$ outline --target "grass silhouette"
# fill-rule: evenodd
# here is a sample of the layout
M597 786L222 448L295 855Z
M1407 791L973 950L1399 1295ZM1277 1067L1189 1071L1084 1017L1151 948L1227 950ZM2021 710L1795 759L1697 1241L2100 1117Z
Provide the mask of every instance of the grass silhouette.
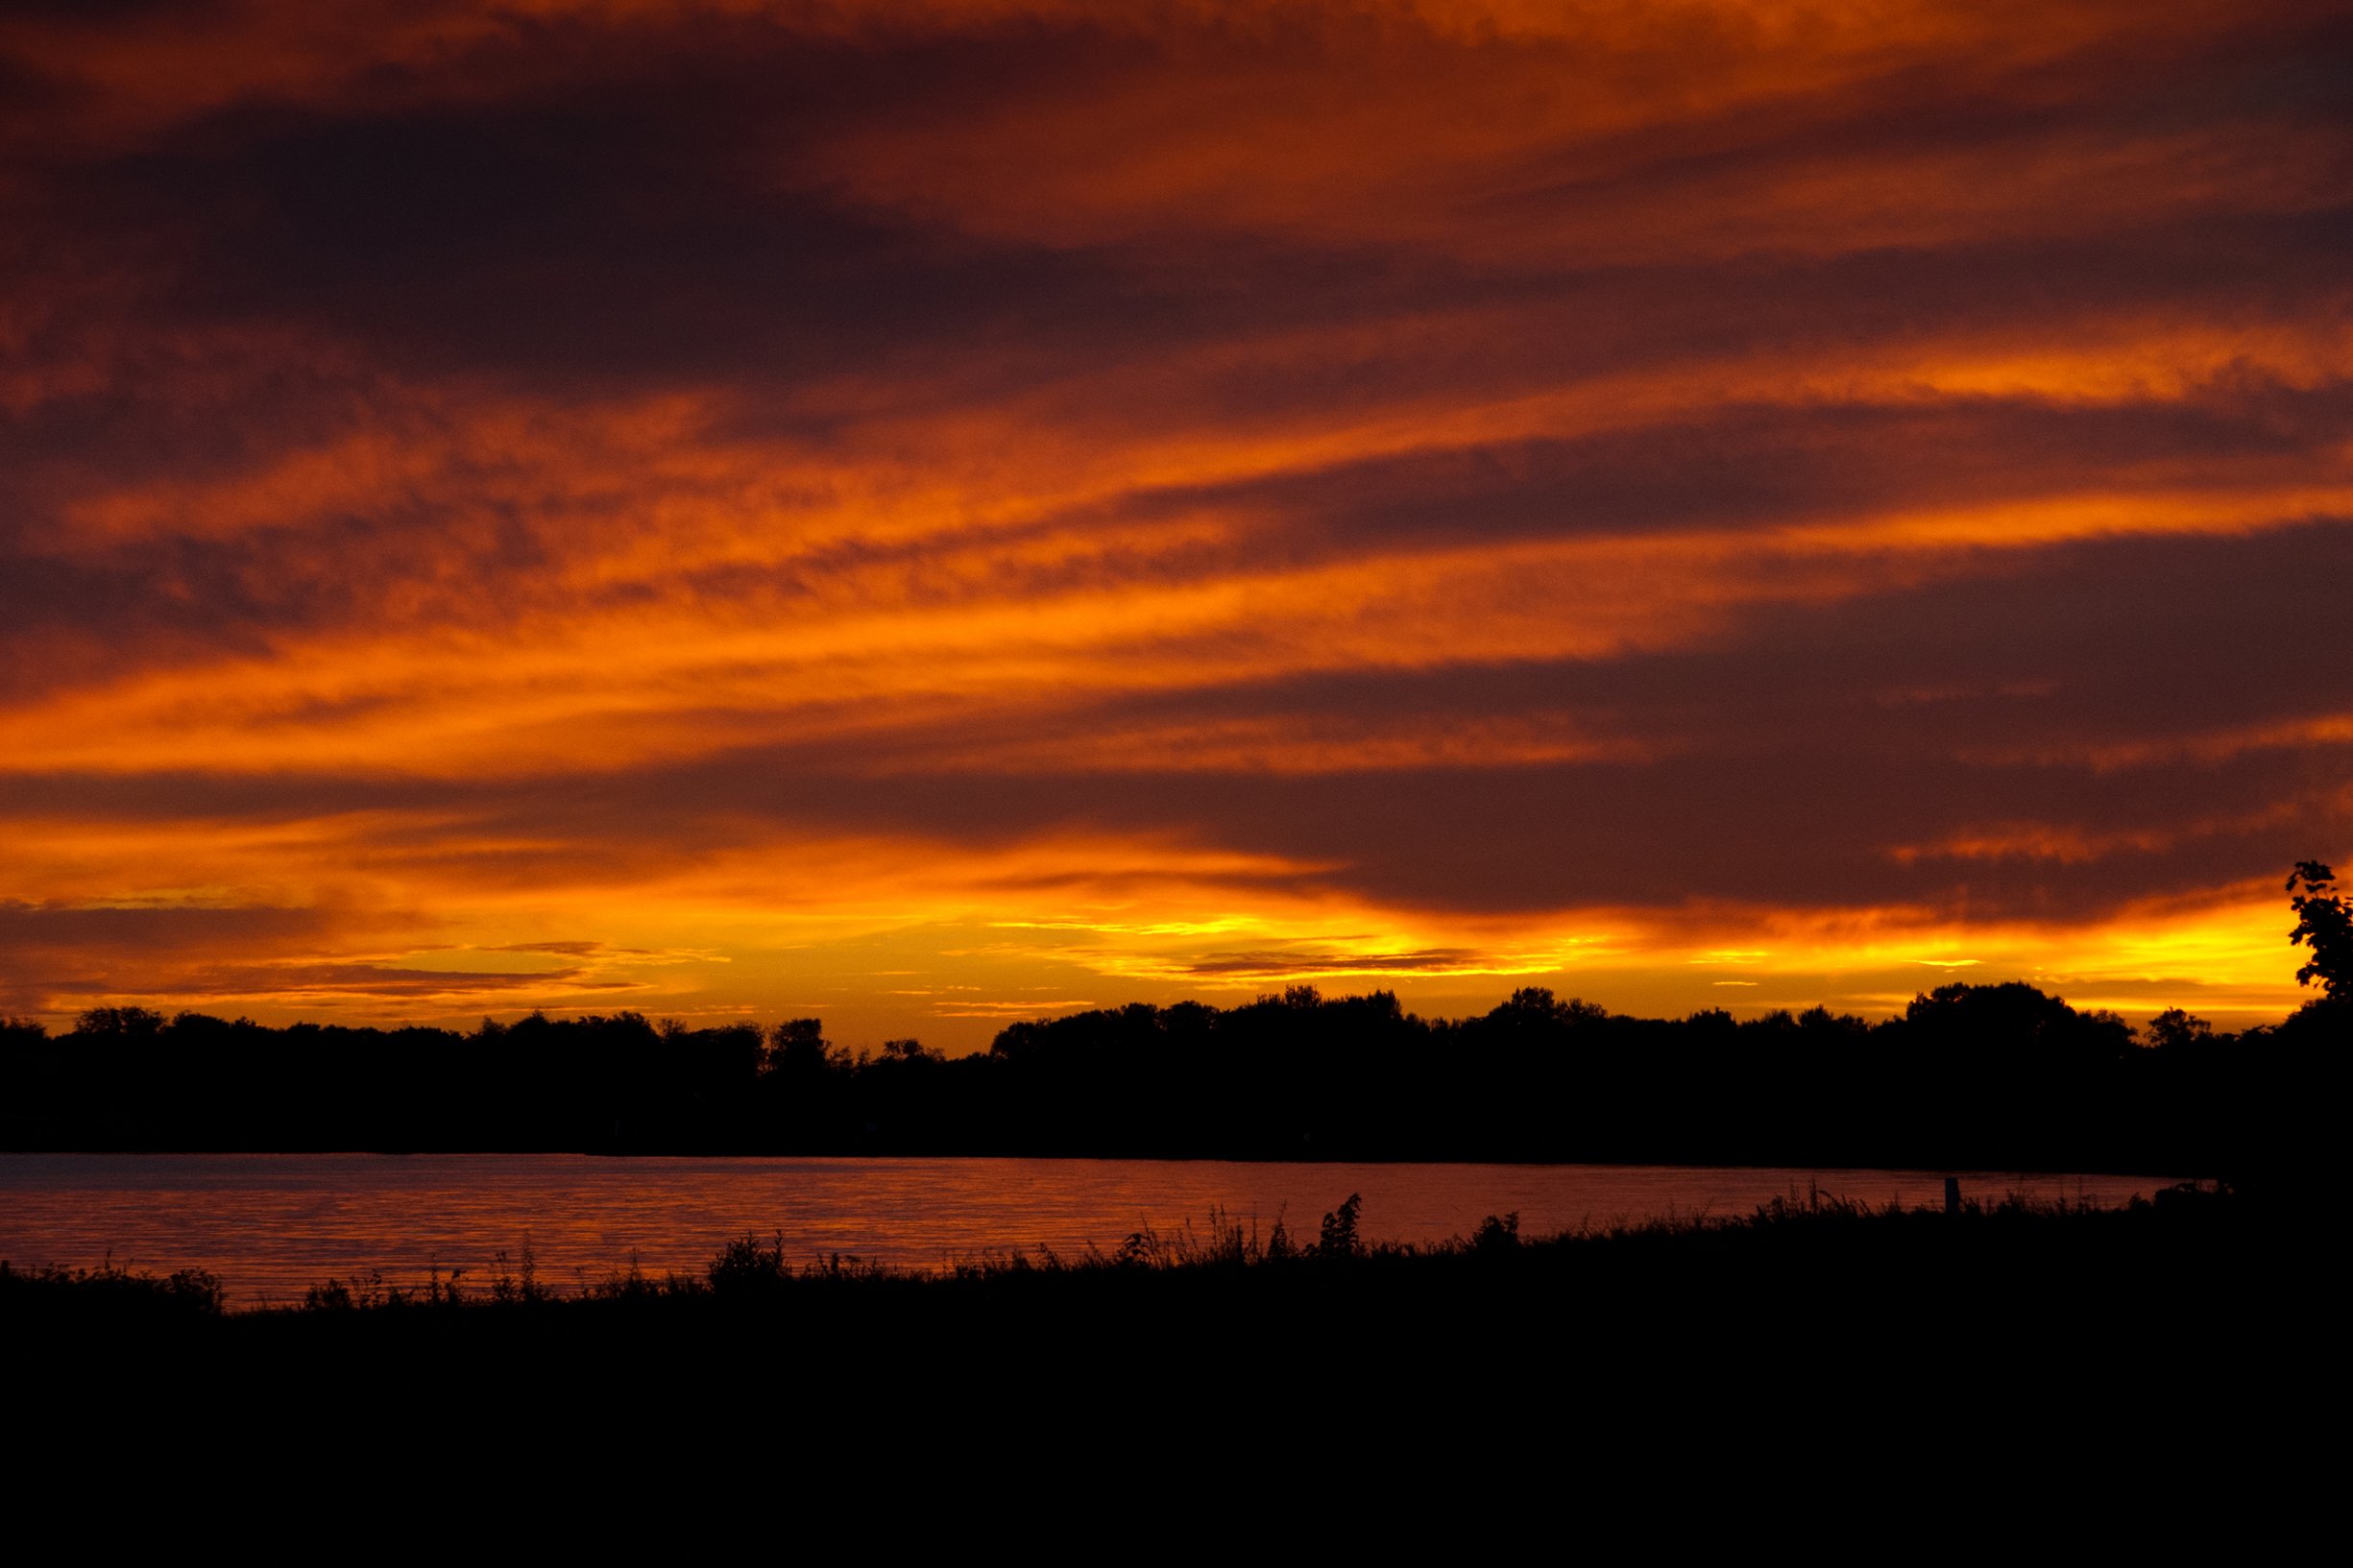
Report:
M562 1311L603 1304L697 1303L732 1306L828 1292L934 1292L940 1295L1041 1281L1130 1286L1142 1275L1211 1280L1248 1275L1277 1288L1288 1279L1409 1280L1436 1291L1509 1269L1532 1281L1564 1274L1637 1276L1661 1265L1740 1259L1807 1266L1832 1279L1851 1266L1918 1266L1943 1259L2122 1254L2205 1243L2219 1234L2244 1238L2264 1227L2229 1189L2184 1184L2120 1207L2062 1198L1965 1199L1955 1213L1793 1191L1739 1217L1682 1217L1592 1222L1543 1236L1523 1235L1517 1214L1487 1217L1469 1235L1434 1242L1367 1242L1360 1233L1361 1199L1353 1194L1322 1218L1316 1242L1295 1243L1280 1217L1269 1227L1216 1208L1167 1232L1146 1224L1110 1248L1065 1252L1047 1247L955 1258L935 1271L896 1267L837 1252L795 1260L780 1232L729 1239L698 1274L647 1274L635 1263L567 1291L541 1280L528 1241L484 1288L462 1287L461 1271L433 1268L420 1285L389 1284L380 1271L314 1284L298 1307L265 1306L230 1314L219 1278L194 1268L161 1275L107 1263L95 1269L0 1266L0 1315L85 1314L109 1319L264 1318L459 1311L471 1315Z
M1167 1231L1141 1228L1109 1247L970 1256L922 1273L834 1254L798 1258L778 1233L733 1237L698 1272L650 1274L633 1264L559 1290L540 1280L526 1248L488 1282L327 1280L301 1305L224 1312L218 1285L196 1276L0 1267L0 1329L20 1359L20 1410L87 1426L113 1443L225 1422L270 1454L315 1436L320 1467L407 1475L427 1495L465 1465L503 1486L561 1453L625 1492L649 1466L688 1496L720 1473L746 1488L779 1484L812 1508L861 1497L870 1519L932 1506L941 1487L967 1481L965 1508L1057 1508L1172 1485L1170 1477L1313 1478L1351 1519L1376 1520L1408 1492L1490 1518L1569 1485L1582 1512L1613 1506L1602 1475L1669 1489L1697 1510L1731 1475L1880 1473L1901 1511L1917 1478L1991 1457L2007 1484L2029 1454L2073 1476L2129 1477L2120 1455L2227 1499L2278 1459L2276 1401L2313 1383L2329 1345L2316 1218L2227 1190L2180 1188L2121 1207L2009 1199L1931 1212L1794 1193L1740 1216L1599 1222L1536 1236L1503 1214L1441 1243L1369 1241L1360 1204L1336 1204L1311 1241L1221 1211Z
M566 1290L542 1281L528 1241L485 1286L463 1286L460 1271L434 1268L417 1285L389 1284L380 1272L319 1282L297 1307L266 1306L230 1314L219 1279L199 1269L158 1275L107 1263L96 1269L0 1267L0 1314L32 1311L182 1318L327 1316L458 1311L471 1315L562 1311L603 1304L741 1304L865 1292L955 1294L1045 1282L1133 1289L1140 1279L1249 1280L1274 1291L1293 1281L1411 1281L1419 1289L1476 1289L1500 1270L1534 1283L1567 1275L1636 1282L1657 1268L1745 1261L1780 1267L1803 1266L1829 1281L1856 1268L1917 1267L1967 1259L2158 1256L2168 1247L2198 1249L2222 1237L2251 1242L2269 1215L2223 1188L2185 1184L2118 1207L2063 1198L1964 1199L1956 1213L1794 1191L1743 1215L1593 1221L1548 1235L1523 1235L1517 1214L1489 1216L1468 1235L1434 1242L1368 1242L1360 1232L1361 1199L1353 1194L1322 1217L1315 1242L1294 1242L1281 1217L1268 1226L1216 1208L1169 1231L1144 1225L1108 1249L1026 1249L952 1258L936 1271L896 1267L837 1252L796 1259L780 1232L729 1239L697 1274L648 1274L635 1263Z

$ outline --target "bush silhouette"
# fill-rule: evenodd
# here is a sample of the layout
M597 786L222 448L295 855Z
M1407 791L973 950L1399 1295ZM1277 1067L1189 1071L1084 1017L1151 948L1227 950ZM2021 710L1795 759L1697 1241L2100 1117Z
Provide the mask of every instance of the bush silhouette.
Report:
M1323 1216L1315 1251L1319 1258L1334 1261L1354 1259L1363 1256L1364 1248L1359 1234L1358 1222L1362 1200L1359 1194L1351 1194L1336 1210Z

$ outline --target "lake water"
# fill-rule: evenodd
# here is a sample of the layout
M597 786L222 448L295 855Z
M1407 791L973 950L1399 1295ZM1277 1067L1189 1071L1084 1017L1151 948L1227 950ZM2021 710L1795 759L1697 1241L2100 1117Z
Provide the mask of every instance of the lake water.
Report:
M160 1273L199 1266L221 1276L232 1307L299 1300L310 1284L380 1272L386 1284L418 1285L435 1267L483 1287L529 1243L543 1283L569 1289L637 1263L648 1272L697 1272L730 1238L782 1235L789 1257L841 1254L919 1269L992 1252L1110 1250L1144 1226L1170 1233L1217 1212L1266 1230L1281 1218L1296 1240L1313 1241L1322 1214L1358 1193L1366 1240L1428 1242L1469 1233L1486 1215L1518 1212L1526 1235L1654 1217L1740 1216L1776 1195L1821 1194L1912 1206L1940 1203L1944 1172L1619 1166L1414 1165L919 1158L618 1159L572 1155L96 1155L0 1154L0 1256L17 1266L114 1265ZM2166 1185L2162 1178L1963 1173L1963 1194L1992 1201L2009 1193L2117 1204Z

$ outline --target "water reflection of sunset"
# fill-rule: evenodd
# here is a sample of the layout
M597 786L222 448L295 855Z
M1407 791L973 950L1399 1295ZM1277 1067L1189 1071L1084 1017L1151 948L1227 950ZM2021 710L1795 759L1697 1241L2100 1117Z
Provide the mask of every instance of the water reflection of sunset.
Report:
M2353 686L2309 630L2353 569L2344 122L2326 100L2343 33L2296 5L1797 7L1240 6L1130 12L1009 0L749 15L731 6L296 8L0 22L0 69L37 87L0 117L0 1010L58 1021L107 1002L373 1021L625 1007L695 1020L821 1012L837 1039L980 1047L1005 1020L1085 1004L1385 987L1422 1011L1472 1011L1529 982L1638 1012L1891 1007L1943 977L2021 977L2137 1019L2175 1003L2233 1025L2279 1016L2297 999L2277 880L2297 858L2351 858Z

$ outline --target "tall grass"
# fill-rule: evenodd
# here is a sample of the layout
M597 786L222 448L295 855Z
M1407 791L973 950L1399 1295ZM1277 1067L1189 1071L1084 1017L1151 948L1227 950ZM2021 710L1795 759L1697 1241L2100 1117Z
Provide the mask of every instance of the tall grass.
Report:
M434 1267L421 1287L389 1285L379 1271L312 1286L298 1308L261 1308L260 1312L333 1315L425 1311L513 1312L581 1302L627 1305L695 1299L746 1305L813 1290L918 1290L1045 1278L1159 1276L1344 1277L1350 1271L1508 1266L1517 1263L1634 1261L1662 1248L1768 1248L1821 1257L1862 1256L1887 1245L1942 1247L2004 1234L2070 1238L2153 1222L2178 1222L2229 1214L2236 1206L2228 1191L2184 1186L2116 1209L2079 1198L1965 1200L1955 1214L1793 1190L1737 1218L1702 1216L1591 1221L1541 1236L1524 1235L1517 1213L1487 1216L1469 1234L1433 1242L1368 1242L1361 1231L1361 1198L1353 1194L1321 1218L1315 1242L1295 1242L1279 1214L1270 1227L1216 1207L1167 1231L1144 1224L1113 1247L1063 1252L1048 1247L951 1258L939 1270L902 1269L834 1251L796 1261L780 1231L727 1240L698 1274L646 1273L637 1262L563 1291L543 1281L527 1237L514 1261L503 1252L486 1289L462 1286L462 1270ZM96 1270L0 1268L0 1306L21 1307L35 1300L77 1312L121 1311L219 1317L226 1303L221 1282L201 1269L158 1276L117 1267L110 1259Z
M97 1269L68 1268L52 1264L22 1270L0 1259L0 1311L56 1308L97 1315L160 1316L179 1318L217 1318L225 1311L225 1291L219 1277L202 1269L183 1269L160 1276L116 1265L110 1254Z

